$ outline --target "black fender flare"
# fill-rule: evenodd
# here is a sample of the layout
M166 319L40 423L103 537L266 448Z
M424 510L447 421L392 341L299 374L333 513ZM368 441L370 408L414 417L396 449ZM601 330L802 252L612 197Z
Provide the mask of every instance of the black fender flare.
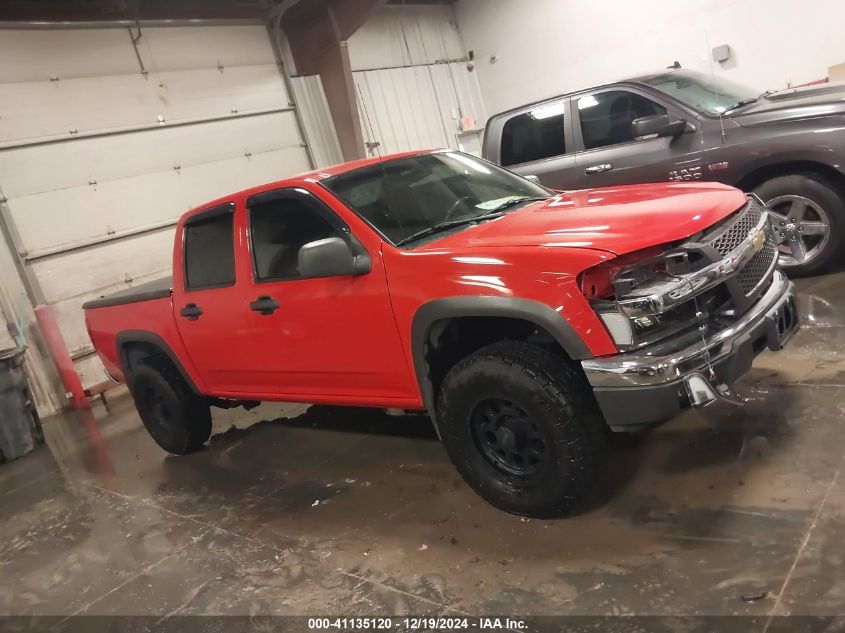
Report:
M433 300L420 307L414 315L411 330L411 348L415 372L423 402L439 434L436 417L435 396L425 357L427 339L432 325L442 319L465 317L498 317L519 319L530 322L546 331L552 336L572 360L592 359L593 354L565 318L548 305L532 300L506 297L484 296L457 296Z
M122 367L128 384L130 380L130 369L125 347L132 343L141 343L154 345L165 354L192 391L198 395L203 395L194 382L175 353L162 337L152 332L144 330L125 330L118 333L116 337L116 347L117 355Z

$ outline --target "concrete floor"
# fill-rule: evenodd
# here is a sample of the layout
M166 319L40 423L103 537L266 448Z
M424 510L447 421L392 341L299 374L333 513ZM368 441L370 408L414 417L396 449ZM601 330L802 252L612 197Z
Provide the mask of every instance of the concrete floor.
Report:
M111 415L97 405L93 415L60 417L44 423L49 447L0 469L0 613L7 614L418 614L755 614L835 614L845 612L845 478L841 477L845 399L845 273L800 282L804 328L782 354L763 353L741 387L753 400L743 408L688 412L654 432L639 445L613 449L603 482L590 504L578 516L552 521L521 519L490 508L459 479L424 417L391 418L372 410L275 405L215 414L215 435L206 449L184 458L168 457L148 438L127 397L116 398Z

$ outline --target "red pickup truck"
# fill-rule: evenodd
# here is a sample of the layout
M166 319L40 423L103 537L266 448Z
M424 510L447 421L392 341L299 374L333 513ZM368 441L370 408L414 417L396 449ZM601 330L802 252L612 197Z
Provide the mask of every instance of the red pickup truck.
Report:
M763 205L733 188L711 183L637 185L556 193L485 161L454 151L427 151L354 162L234 194L187 213L177 225L172 277L92 301L84 305L88 332L109 374L127 383L146 428L161 448L180 455L199 449L211 435L210 406L230 407L260 401L287 401L427 411L455 466L477 492L499 508L526 515L549 516L569 510L589 489L601 467L602 448L609 431L636 432L668 419L684 408L731 397L730 385L763 349L779 350L798 327L793 286L776 267L777 246Z

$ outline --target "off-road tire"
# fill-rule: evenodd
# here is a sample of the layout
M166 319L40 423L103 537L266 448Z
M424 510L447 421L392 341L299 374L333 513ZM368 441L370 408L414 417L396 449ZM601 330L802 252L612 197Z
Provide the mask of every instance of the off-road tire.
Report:
M504 341L487 346L458 362L446 375L439 390L437 405L437 420L442 439L450 458L466 482L481 496L493 505L510 513L535 517L551 517L570 512L583 500L597 478L605 446L607 427L585 377L579 368L566 359L541 348L521 342ZM509 400L523 413L532 432L542 433L545 454L535 472L516 474L491 460L490 449L493 441L478 438L478 410L492 398ZM482 414L482 429L489 429Z
M207 401L193 392L176 370L165 361L157 364L141 363L132 369L130 384L130 390L138 412L149 434L161 448L172 454L183 455L196 451L210 438L212 426L210 408Z
M827 244L821 252L811 260L804 264L784 266L783 270L791 277L800 277L818 274L825 271L832 265L841 259L840 255L845 244L845 200L841 191L822 176L811 173L779 176L766 181L753 190L765 204L782 196L800 196L808 199L820 206L828 217L830 229L830 235ZM774 226L776 232L778 227Z

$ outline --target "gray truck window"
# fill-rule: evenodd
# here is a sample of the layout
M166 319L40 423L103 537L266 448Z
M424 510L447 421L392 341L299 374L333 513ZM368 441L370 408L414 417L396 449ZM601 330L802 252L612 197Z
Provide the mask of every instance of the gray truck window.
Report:
M539 106L532 111L512 117L503 125L500 160L503 166L516 165L566 154L564 119L564 103L560 102L554 104Z
M585 149L591 149L634 141L632 133L632 123L635 119L648 116L668 113L664 107L636 93L626 91L616 90L580 97L577 102L578 112Z
M759 96L761 91L720 77L710 77L693 71L680 70L658 75L642 80L645 83L693 108L715 115L722 113L739 103Z
M298 257L300 248L310 242L330 237L344 237L340 228L331 224L309 201L295 197L285 197L249 207L250 231L256 280L262 281L292 279L299 278Z
M234 285L235 279L234 246L233 227L234 215L229 204L217 211L211 211L209 217L189 220L185 227L185 265L186 287L191 290L206 289Z

